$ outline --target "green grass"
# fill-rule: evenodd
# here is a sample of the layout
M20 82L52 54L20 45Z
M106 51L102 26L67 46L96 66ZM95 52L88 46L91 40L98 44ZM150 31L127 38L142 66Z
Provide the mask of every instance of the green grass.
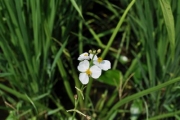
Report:
M143 119L150 120L160 119L167 120L171 118L176 119L180 119L179 114L179 80L180 70L179 65L180 57L180 27L179 23L180 19L180 5L178 1L162 0L155 1L147 0L122 0L118 1L98 0L88 1L74 0L68 0L64 1L60 0L47 1L19 0L2 0L0 3L0 95L3 102L5 102L6 106L0 105L0 109L9 113L8 119L47 119L46 116L55 120L74 119L83 119L85 118L81 115L65 111L74 108L85 114L91 116L93 120L134 119L139 119L140 114ZM79 73L77 69L78 62L77 59L80 53L86 52L90 49L100 49L102 50L101 57L111 61L111 70L104 72L100 78L96 80L91 80L83 91L85 101L79 97L78 102L74 107L74 94L82 95L75 87L80 88L82 86L79 80ZM139 113L134 117L134 114L131 110L135 108L139 109ZM128 61L121 59L126 56Z

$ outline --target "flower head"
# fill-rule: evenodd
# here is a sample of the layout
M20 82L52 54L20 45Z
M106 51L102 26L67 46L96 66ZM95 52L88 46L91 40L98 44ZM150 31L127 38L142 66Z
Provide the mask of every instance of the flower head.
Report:
M78 66L78 70L81 72L79 76L79 78L82 83L83 84L87 84L89 81L89 77L95 78L95 79L99 78L99 77L101 74L101 70L98 66L94 65L90 67L90 64L88 60L83 60L85 61L80 62Z
M104 60L100 57L95 56L97 55L90 54L90 58L93 59L93 63L103 70L106 71L111 68L111 64L110 61L106 60Z
M89 55L90 59L96 60L97 59L98 59L97 55L93 54L91 54Z
M90 58L87 52L83 53L78 57L78 60L82 61L83 60L89 60Z

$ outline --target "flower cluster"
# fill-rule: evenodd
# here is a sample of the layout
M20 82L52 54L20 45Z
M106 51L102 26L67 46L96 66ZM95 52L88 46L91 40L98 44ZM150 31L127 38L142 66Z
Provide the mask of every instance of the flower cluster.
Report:
M89 80L89 77L95 78L95 79L99 78L102 72L102 70L106 71L111 68L111 64L110 61L106 60L104 60L100 57L96 56L101 52L100 48L99 50L95 51L90 50L89 53L86 52L82 54L78 57L78 60L81 61L78 66L79 67L77 67L80 72L81 72L79 76L79 78L82 84L88 84Z

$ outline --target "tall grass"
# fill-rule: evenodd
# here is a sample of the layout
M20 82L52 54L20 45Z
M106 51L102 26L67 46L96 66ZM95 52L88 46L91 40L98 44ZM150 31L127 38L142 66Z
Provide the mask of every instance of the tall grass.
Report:
M80 88L81 84L78 77L77 64L77 59L78 55L91 49L102 48L101 57L111 60L112 69L103 74L98 80L91 81L84 90L85 100L80 99L77 108L84 113L91 116L93 120L136 119L140 119L140 114L142 119L167 119L170 117L179 119L179 100L179 70L180 50L179 48L180 40L179 14L180 8L179 4L174 1L162 0L157 1L145 0L123 0L119 1L97 0L91 1L71 0L67 1L57 0L48 1L18 0L5 0L0 2L0 79L0 94L7 107L0 107L9 111L9 119L49 119L49 117L56 120L73 119L71 114L65 111L74 105L74 93L79 95L74 86ZM82 120L85 118L76 113L75 117ZM133 109L138 109L138 113L134 113ZM123 60L124 56L127 60ZM97 7L102 9L96 9Z
M53 87L57 80L54 76L56 65L57 64L59 68L59 71L62 77L62 81L64 84L67 91L67 95L73 100L73 96L71 88L67 79L67 75L63 70L62 59L60 59L63 54L68 54L65 50L71 29L72 29L76 19L78 18L82 18L81 12L78 6L81 5L80 1L76 2L72 1L67 1L63 2L59 0L51 1L40 1L18 0L20 1L12 0L12 1L9 0L5 1L1 1L0 4L1 9L0 40L0 48L1 52L0 63L1 77L5 77L8 84L0 83L1 92L8 92L2 96L7 102L16 108L16 110L22 112L26 118L41 114L41 113L49 110L48 106L51 95L53 91ZM63 109L63 105L59 104L57 110ZM20 108L17 108L17 103L20 104ZM18 113L18 117L22 117ZM65 112L66 116L68 114ZM45 116L44 114L40 116Z
M129 20L131 24L137 40L141 43L139 48L142 56L138 58L137 66L140 66L136 70L141 72L142 76L138 76L134 75L136 78L136 82L134 83L138 85L138 90L141 91L145 89L150 88L154 86L162 84L170 79L175 78L179 76L179 72L178 61L180 60L179 56L179 52L178 45L179 41L178 37L179 35L175 30L179 29L178 23L179 19L175 18L178 12L179 6L172 1L164 1L158 0L160 1L137 1L135 5L135 9L129 17ZM178 87L179 83L177 83L164 88L157 92L149 94L151 95L146 97L148 104L152 106L148 108L149 116L153 116L162 113L170 111L176 111L179 109L171 106L176 106L180 103L177 102L178 96L179 98ZM134 54L135 55L138 53Z

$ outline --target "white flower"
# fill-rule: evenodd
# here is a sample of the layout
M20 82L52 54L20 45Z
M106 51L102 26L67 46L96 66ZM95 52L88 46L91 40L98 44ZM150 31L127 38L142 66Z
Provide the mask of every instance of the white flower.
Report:
M90 54L90 58L94 60L97 60L98 59L97 55L93 54Z
M82 53L78 58L78 60L82 61L83 60L89 60L91 58L89 57L87 52L84 53Z
M87 84L89 81L89 77L95 78L95 79L99 78L101 74L101 70L98 66L94 65L89 68L90 64L89 61L85 60L81 62L80 62L78 66L78 70L83 73L80 73L79 78L82 83L83 84Z
M103 60L100 56L99 58L95 55L94 54L93 63L99 67L103 70L106 71L111 68L111 65L110 61L106 60ZM90 55L91 60L92 59L92 55Z

